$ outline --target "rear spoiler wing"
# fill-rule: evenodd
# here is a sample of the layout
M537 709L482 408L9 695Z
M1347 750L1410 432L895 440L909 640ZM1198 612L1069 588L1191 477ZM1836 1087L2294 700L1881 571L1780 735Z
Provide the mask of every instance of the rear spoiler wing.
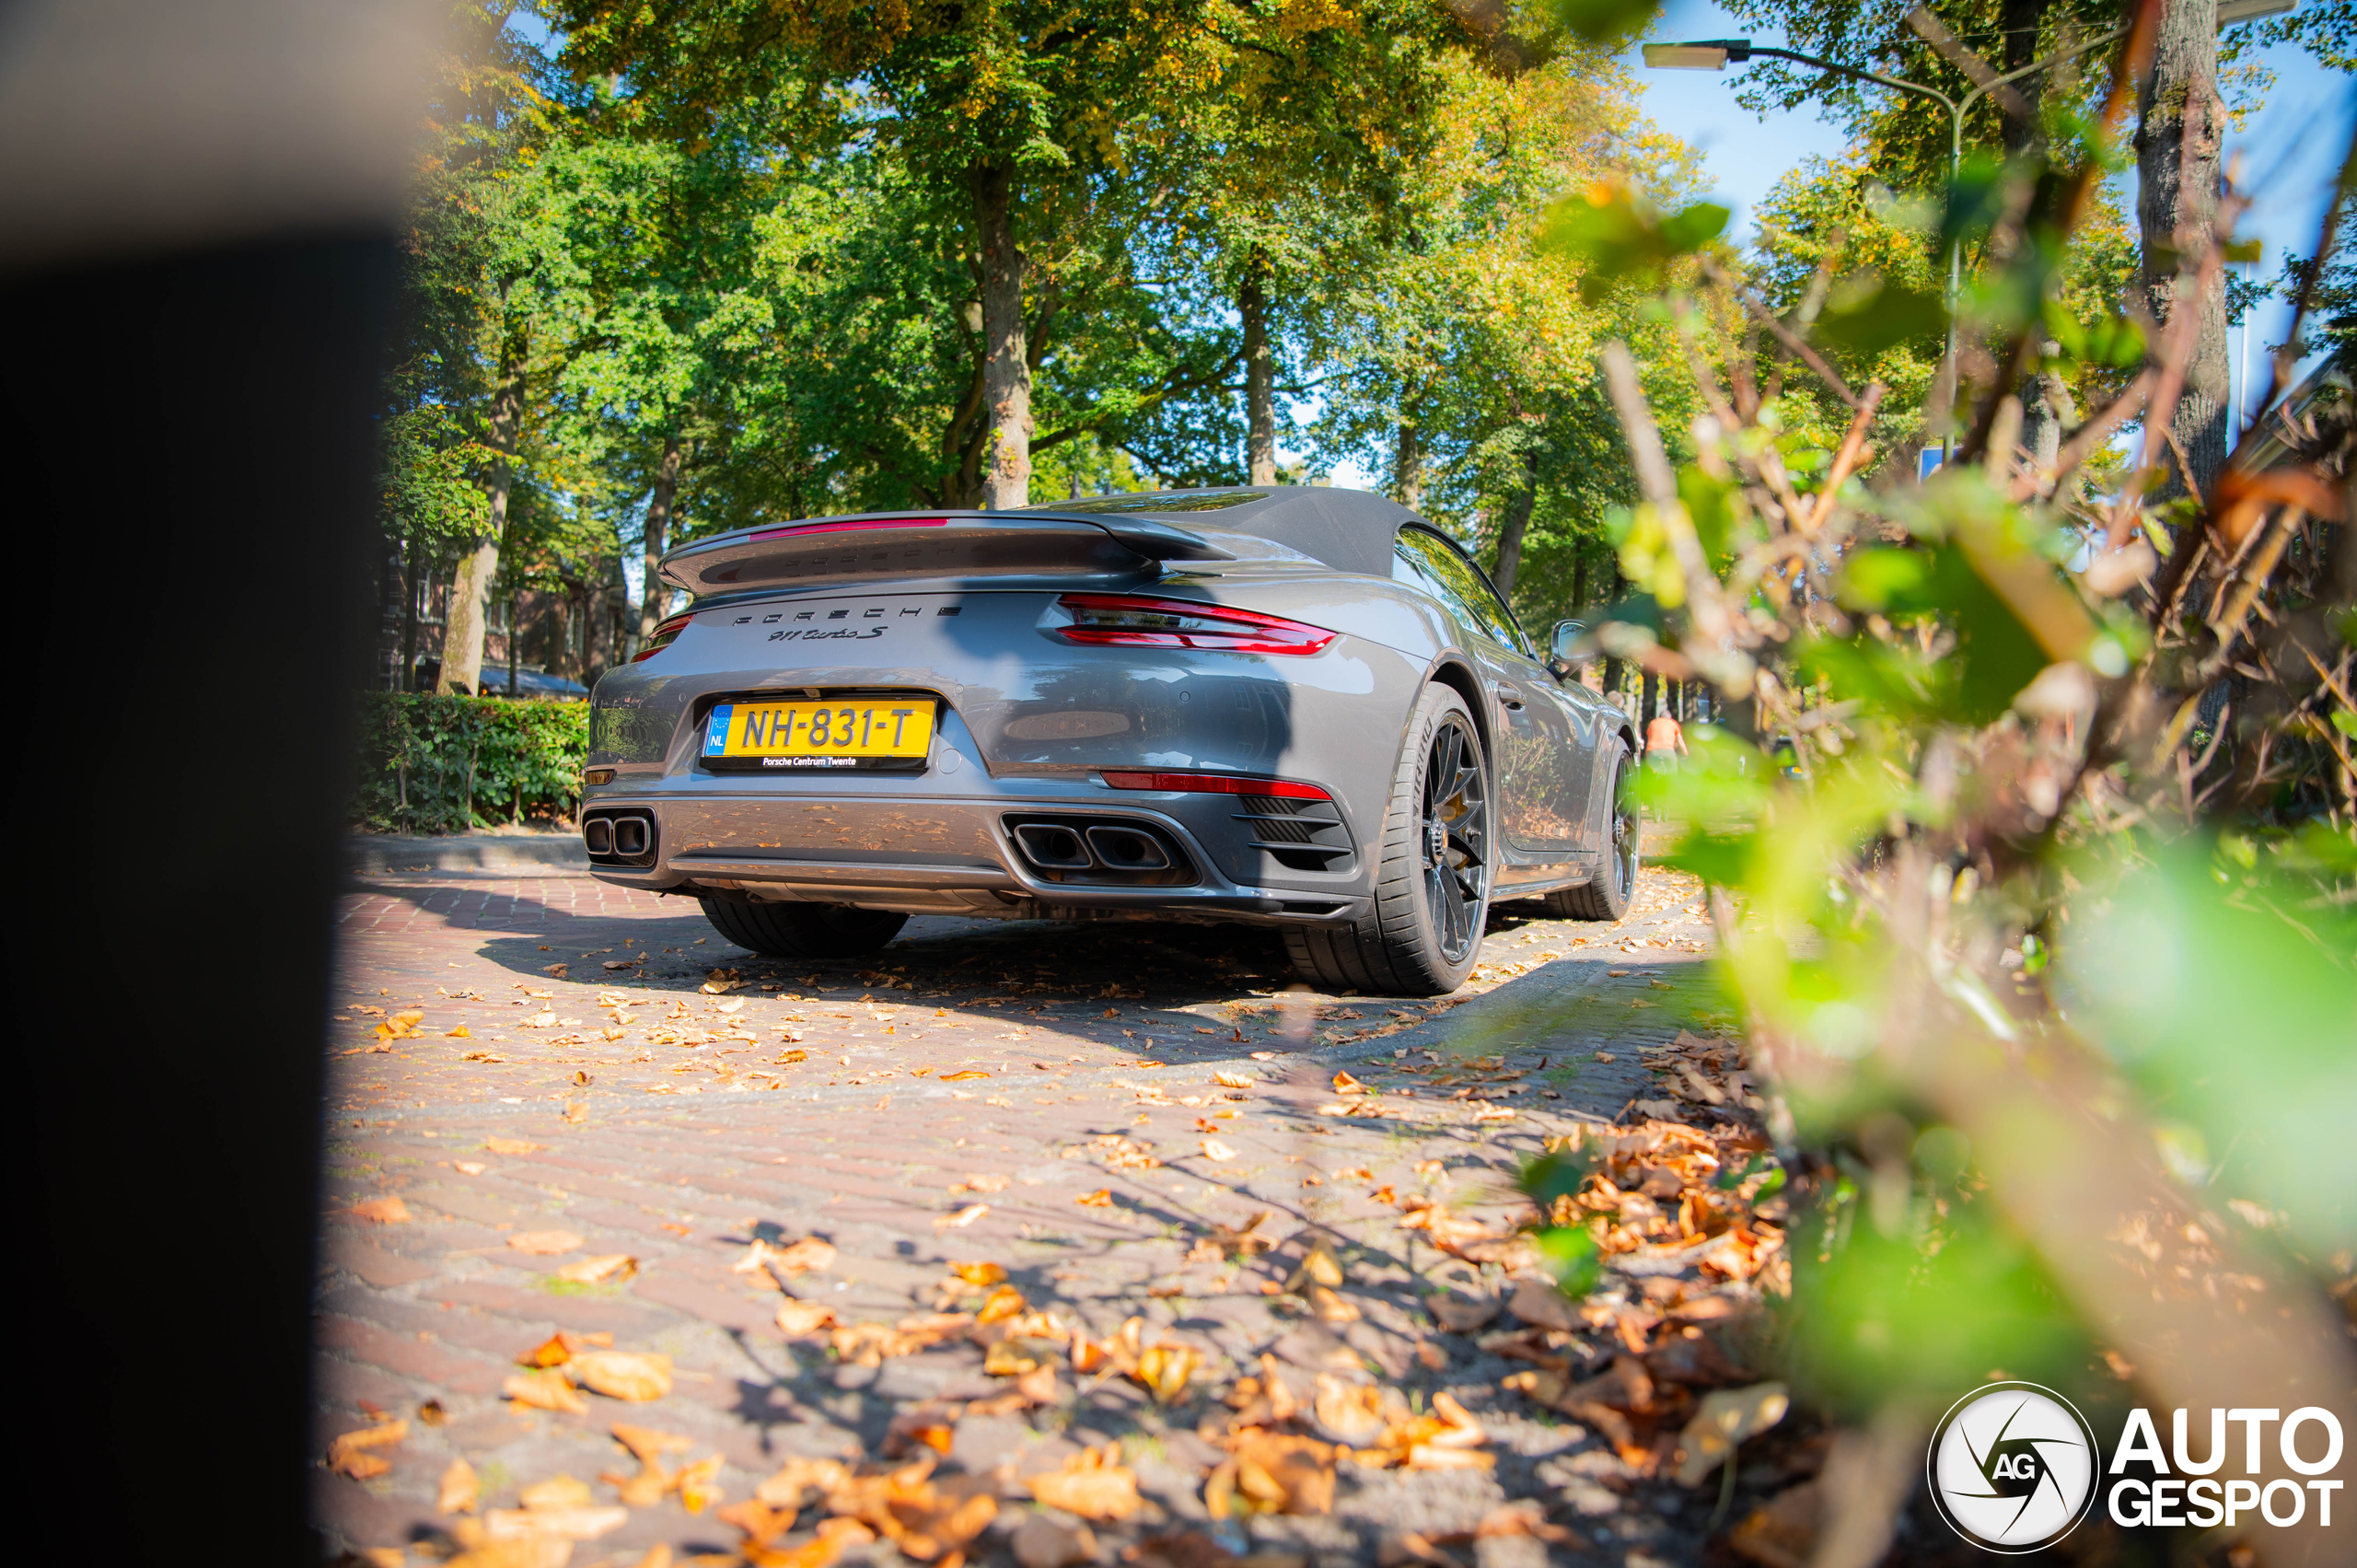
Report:
M879 514L819 519L728 534L680 547L662 558L660 575L698 596L824 581L993 576L1092 575L1137 571L1156 561L1231 561L1235 556L1192 532L1150 518L1018 513Z

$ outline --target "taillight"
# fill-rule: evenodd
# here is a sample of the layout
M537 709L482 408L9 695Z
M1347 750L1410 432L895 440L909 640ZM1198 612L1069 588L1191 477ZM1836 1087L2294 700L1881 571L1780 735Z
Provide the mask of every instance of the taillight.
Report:
M1245 795L1327 801L1332 799L1329 792L1315 785L1273 778L1193 772L1142 772L1105 770L1101 775L1108 785L1119 789Z
M1072 623L1056 629L1066 641L1082 645L1183 648L1295 656L1314 655L1329 645L1337 633L1320 628L1245 610L1192 601L1168 600L1140 596L1074 593L1062 596L1058 604L1074 617Z
M674 642L693 619L691 611L673 617L660 623L639 652L633 656L632 663L642 661L660 652Z

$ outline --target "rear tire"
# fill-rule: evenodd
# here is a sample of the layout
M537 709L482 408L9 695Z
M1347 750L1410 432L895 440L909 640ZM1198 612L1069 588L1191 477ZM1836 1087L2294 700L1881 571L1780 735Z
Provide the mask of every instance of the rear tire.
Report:
M1640 863L1642 822L1632 794L1636 765L1626 745L1616 737L1610 741L1601 761L1611 768L1613 783L1604 807L1606 817L1600 836L1605 850L1597 879L1585 886L1550 892L1540 900L1550 917L1617 923L1624 917L1631 902Z
M858 958L883 948L899 934L908 918L907 914L809 902L739 902L703 898L699 901L707 921L727 940L766 957L799 959Z
M1462 985L1477 962L1489 905L1494 857L1488 768L1478 729L1461 697L1446 686L1427 686L1411 720L1391 785L1372 912L1350 927L1289 927L1285 933L1289 956L1301 976L1327 991L1406 996L1444 995Z

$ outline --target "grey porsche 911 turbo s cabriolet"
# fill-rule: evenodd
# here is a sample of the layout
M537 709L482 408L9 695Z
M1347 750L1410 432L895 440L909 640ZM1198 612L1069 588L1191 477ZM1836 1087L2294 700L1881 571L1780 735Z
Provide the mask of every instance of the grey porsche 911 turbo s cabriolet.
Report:
M1630 903L1639 848L1629 718L1574 677L1575 622L1562 622L1542 656L1480 569L1441 531L1387 498L1323 486L1105 495L1017 510L842 517L729 533L672 551L660 573L694 598L595 690L581 823L595 876L614 884L695 897L721 935L756 952L784 958L850 957L882 947L911 914L1241 921L1280 927L1303 977L1327 989L1414 996L1453 991L1474 967L1492 900L1542 896L1555 915L1617 921Z

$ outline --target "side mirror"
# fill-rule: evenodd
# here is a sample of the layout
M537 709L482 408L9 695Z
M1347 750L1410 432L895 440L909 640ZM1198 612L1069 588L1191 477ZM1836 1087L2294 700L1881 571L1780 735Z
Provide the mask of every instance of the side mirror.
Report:
M1588 633L1585 623L1575 620L1562 620L1555 624L1550 637L1549 667L1558 676L1564 676L1592 661L1596 655L1595 645L1586 641Z

